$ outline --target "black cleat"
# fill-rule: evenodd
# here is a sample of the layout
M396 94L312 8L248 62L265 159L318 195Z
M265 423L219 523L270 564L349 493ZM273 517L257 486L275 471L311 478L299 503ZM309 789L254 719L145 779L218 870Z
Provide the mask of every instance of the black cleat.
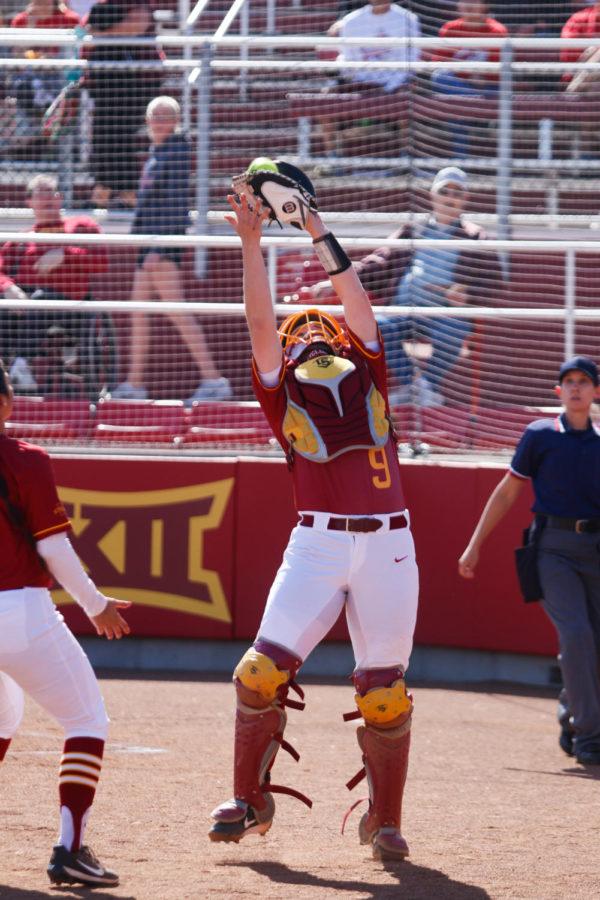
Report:
M55 884L82 884L90 886L116 886L120 883L118 875L107 870L99 861L89 847L83 846L77 851L70 852L62 845L56 845L53 849L52 855L47 870L50 881Z
M559 737L559 745L565 754L571 757L574 755L573 742L574 734L569 725L562 725Z
M266 794L266 799L270 800L260 817L263 821L260 821L253 807L242 801L234 799L226 802L213 811L212 816L215 820L208 834L209 838L212 842L233 842L238 843L246 834L255 834L264 835L271 827L274 811L274 805L270 794Z

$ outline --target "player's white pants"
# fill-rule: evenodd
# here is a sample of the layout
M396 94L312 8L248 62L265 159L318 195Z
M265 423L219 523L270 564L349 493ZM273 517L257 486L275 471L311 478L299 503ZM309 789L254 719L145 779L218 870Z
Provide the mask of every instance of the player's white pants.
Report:
M327 531L328 514L305 511L315 518L314 528L297 525L293 530L282 563L270 591L258 636L288 649L304 660L332 627L344 606L357 668L385 668L400 665L406 672L412 647L418 599L418 572L412 535L409 528L362 533ZM387 521L389 516L376 516Z
M22 715L24 690L57 720L64 730L66 737L93 737L104 740L108 730L108 719L98 684L92 668L81 647L65 624L63 618L54 605L48 590L41 588L25 588L0 592L0 737L11 738L17 730Z

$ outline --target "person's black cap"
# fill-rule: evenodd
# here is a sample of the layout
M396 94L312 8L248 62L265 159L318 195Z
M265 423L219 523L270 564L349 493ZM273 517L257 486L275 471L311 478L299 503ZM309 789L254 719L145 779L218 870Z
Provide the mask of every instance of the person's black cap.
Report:
M595 386L599 386L599 377L598 368L592 359L584 356L577 356L564 362L559 369L559 385L567 373L573 371L580 371L590 378Z

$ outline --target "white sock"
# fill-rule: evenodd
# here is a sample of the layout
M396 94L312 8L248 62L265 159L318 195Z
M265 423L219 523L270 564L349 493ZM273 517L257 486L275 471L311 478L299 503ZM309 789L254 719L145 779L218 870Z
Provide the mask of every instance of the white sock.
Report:
M72 815L70 809L65 806L61 806L60 813L60 831L57 844L64 846L67 850L71 851L74 837L74 827ZM80 843L83 847L84 841L84 835L91 808L89 808L83 815L81 823L81 836Z
M61 806L60 811L60 831L58 840L58 844L63 846L70 851L73 843L74 835L74 828L72 815L70 810L65 806Z

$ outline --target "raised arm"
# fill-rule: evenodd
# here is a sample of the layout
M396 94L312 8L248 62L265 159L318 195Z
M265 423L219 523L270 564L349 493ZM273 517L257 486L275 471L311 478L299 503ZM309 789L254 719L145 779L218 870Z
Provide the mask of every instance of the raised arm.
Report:
M459 572L462 577L470 579L474 577L475 568L478 564L480 549L485 540L513 505L520 493L525 481L508 472L496 487L490 496L483 511L467 547L460 558L458 564Z
M377 338L377 325L370 301L353 266L351 264L338 274L329 274L330 281L343 306L346 325L364 342L374 342ZM344 259L348 260L345 253L323 223L318 213L313 211L308 214L305 228L311 236L315 245L322 244L334 254L341 253ZM330 239L334 240L332 246L327 246Z
M267 272L260 244L262 232L262 223L270 216L259 199L254 199L251 208L245 195L240 196L239 202L233 194L226 197L234 214L224 217L240 237L242 244L243 268L243 285L245 309L254 358L260 372L266 373L272 371L282 364L282 348L277 332L277 324L270 291Z

